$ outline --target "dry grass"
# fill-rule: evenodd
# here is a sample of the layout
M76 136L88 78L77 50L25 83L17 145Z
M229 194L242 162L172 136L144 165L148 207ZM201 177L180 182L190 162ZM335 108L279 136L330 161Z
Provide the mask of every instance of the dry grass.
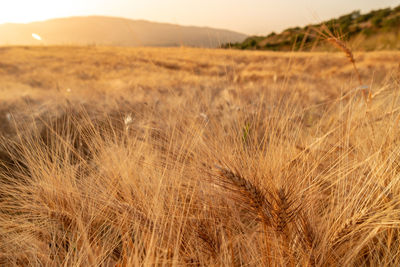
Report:
M159 49L88 47L5 47L0 49L1 140L0 195L0 266L230 266L400 266L400 227L399 123L400 119L399 77L398 66L400 54L392 52L354 54L361 78L371 89L371 100L367 106L354 89L360 85L352 67L341 54L317 53L273 53L177 48Z

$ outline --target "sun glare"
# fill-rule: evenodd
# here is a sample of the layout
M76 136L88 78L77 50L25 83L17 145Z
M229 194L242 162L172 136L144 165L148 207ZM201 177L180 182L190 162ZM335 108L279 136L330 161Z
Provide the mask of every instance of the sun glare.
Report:
M41 36L37 35L39 34L33 33L32 32L32 37L37 40L40 41L42 40Z
M29 23L29 22L46 20L51 18L62 17L70 16L76 8L73 6L68 4L68 2L61 1L39 0L35 1L19 0L14 0L12 1L7 1L7 4L3 3L4 7L0 3L0 23Z

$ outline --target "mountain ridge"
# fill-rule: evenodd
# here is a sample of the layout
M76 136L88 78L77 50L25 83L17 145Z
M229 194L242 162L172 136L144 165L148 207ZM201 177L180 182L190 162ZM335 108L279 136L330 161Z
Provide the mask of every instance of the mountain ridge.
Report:
M75 16L77 17L58 18L42 21L27 23L10 23L0 24L0 45L36 45L40 44L53 45L63 45L67 44L78 45L94 45L137 46L178 46L182 45L186 46L203 47L220 47L222 43L243 41L247 35L229 30L210 28L212 27L185 26L169 23L161 23L144 20L134 20L126 18L122 18L105 16ZM32 32L42 37L42 41L35 40L32 36Z

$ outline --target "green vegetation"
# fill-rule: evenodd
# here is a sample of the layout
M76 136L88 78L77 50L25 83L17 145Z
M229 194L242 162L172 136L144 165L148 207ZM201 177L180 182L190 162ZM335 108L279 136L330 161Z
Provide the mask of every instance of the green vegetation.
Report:
M318 24L310 25L302 28L298 27L286 29L281 34L272 33L267 36L252 36L240 43L228 43L223 45L223 48L231 48L249 50L297 51L326 50L330 49L321 39L315 29L325 25L340 38L346 40L353 49L366 51L373 50L396 50L400 49L400 6L393 8L387 8L378 10L374 10L366 14L361 14L360 11L354 11L348 14Z

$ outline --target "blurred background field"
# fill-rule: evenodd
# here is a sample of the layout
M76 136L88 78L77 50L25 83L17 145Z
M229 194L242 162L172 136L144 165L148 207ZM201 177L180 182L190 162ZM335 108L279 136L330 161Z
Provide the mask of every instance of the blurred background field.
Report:
M4 121L8 113L17 118L48 113L52 114L68 101L75 104L88 105L95 110L107 110L106 105L115 108L125 102L146 104L153 107L176 105L187 102L197 97L207 95L210 106L206 108L219 108L256 106L259 95L276 95L284 93L295 95L302 107L331 101L360 85L354 75L352 66L341 53L316 53L264 52L183 48L134 48L61 46L59 47L1 47L0 52L0 91L2 102L2 117L6 130L10 122ZM373 53L357 53L355 57L364 83L374 91L389 84L391 80L398 77L400 52L375 52Z

